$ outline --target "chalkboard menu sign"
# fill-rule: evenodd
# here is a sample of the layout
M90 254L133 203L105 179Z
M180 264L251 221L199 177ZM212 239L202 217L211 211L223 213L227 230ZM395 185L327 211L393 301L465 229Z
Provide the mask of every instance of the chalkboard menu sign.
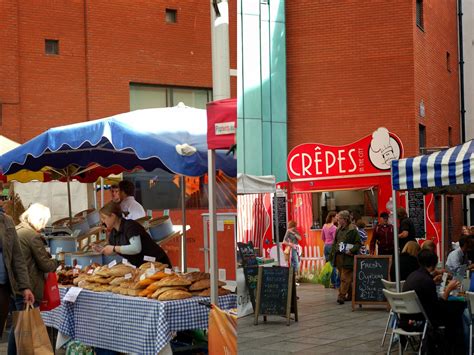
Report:
M273 201L273 238L275 242L278 236L280 242L282 242L287 229L287 213L286 198L285 196L279 197L274 196ZM277 232L277 227L278 229L278 235Z
M389 280L391 261L391 256L378 256L356 255L354 261L353 287L352 302L352 308L354 309L356 304L363 305L363 304L386 305L387 303L383 293L383 285L381 281L382 279Z
M291 313L295 313L295 319L297 322L296 290L294 282L294 273L292 268L276 266L274 267L260 267L258 274L257 293L255 313L255 324L258 324L258 319L259 315L264 315L264 321L267 315L280 315L287 317L287 325L290 325L290 317Z
M257 265L257 261L254 248L252 242L247 243L238 242L237 244L243 267L244 266L255 266Z
M245 282L248 290L251 303L254 310L255 312L256 306L256 298L258 279L258 275L259 267L257 266L246 266L248 267L244 267L244 272Z
M413 221L415 228L416 236L422 238L425 236L425 215L424 200L424 196L422 192L414 191L408 191L408 212L409 218Z

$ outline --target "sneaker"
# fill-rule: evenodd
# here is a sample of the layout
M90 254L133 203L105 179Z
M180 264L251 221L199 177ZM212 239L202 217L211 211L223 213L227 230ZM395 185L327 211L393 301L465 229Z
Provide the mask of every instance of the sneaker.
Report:
M340 297L337 298L337 303L341 305L345 303L344 298Z

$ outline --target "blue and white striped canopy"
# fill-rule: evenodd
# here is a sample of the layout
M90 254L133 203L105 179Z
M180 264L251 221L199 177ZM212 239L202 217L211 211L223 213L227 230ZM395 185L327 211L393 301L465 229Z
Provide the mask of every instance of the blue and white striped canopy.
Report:
M474 139L461 145L427 155L423 155L412 158L408 158L392 161L392 186L394 190L420 190L426 192L433 192L453 194L460 193L474 193Z

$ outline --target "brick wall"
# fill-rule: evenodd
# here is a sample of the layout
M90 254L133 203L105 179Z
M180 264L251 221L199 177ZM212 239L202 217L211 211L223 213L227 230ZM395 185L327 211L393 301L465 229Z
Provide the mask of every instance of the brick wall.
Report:
M3 124L0 128L0 133L20 142L24 142L50 127L104 117L129 110L129 83L134 82L192 87L212 88L211 46L210 39L210 4L199 0L135 1L119 0L111 2L103 0L87 1L62 1L5 0L0 3L0 22L6 25L4 30L0 31L0 78L3 84L0 90L0 101L3 105ZM231 68L236 68L236 1L230 0L229 4L230 14L230 30ZM60 56L44 55L44 39L59 39ZM167 24L165 18L165 8L177 9L177 24ZM234 77L231 81L234 97L236 81Z
M315 142L336 145L348 144L373 132L376 127L384 126L401 137L405 150L405 156L419 155L418 123L426 125L428 147L448 145L448 126L452 126L452 144L459 144L459 105L456 1L424 0L424 32L417 27L415 19L415 1L363 1L318 1L286 2L288 101L288 151L300 143ZM462 222L460 197L455 197L454 212L455 236ZM423 98L427 117L419 118L419 104ZM447 71L446 52L450 53L451 71Z

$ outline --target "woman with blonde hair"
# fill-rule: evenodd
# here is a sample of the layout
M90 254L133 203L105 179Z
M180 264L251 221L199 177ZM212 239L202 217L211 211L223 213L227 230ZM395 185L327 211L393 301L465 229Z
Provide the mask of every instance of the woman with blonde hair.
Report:
M20 217L20 224L16 225L16 230L21 249L27 268L32 291L35 299L34 307L38 307L43 297L45 278L45 274L55 271L58 265L57 261L50 256L46 249L40 232L47 224L51 216L49 208L39 203L34 203ZM13 303L16 310L23 310L25 305L20 290L14 290L16 296ZM9 335L8 354L16 354L16 346L13 330Z
M412 272L416 270L420 267L418 261L417 256L421 249L420 245L415 241L410 241L405 244L399 259L400 263L400 280L405 280ZM395 269L393 266L391 269L391 276L392 280L395 280Z

